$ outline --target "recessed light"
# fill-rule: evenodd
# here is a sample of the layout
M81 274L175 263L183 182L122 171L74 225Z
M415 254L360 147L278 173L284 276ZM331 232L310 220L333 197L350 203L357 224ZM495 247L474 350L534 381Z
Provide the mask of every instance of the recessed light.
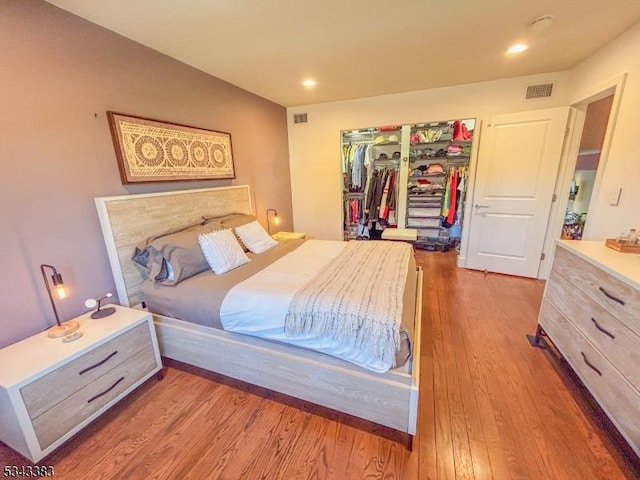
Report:
M528 45L522 44L515 44L510 47L507 51L508 54L515 54L523 52L528 49Z
M531 31L536 32L541 32L546 30L552 26L554 22L554 15L543 15L543 16L536 18L531 25Z
M317 82L315 80L311 79L307 79L302 82L302 84L303 86L309 88L315 87L317 84Z

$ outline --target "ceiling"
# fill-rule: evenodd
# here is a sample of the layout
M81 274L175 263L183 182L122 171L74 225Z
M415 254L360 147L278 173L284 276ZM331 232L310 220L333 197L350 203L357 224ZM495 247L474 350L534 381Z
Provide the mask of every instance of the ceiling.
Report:
M562 70L572 67L640 21L640 0L542 0L533 1L495 0L400 0L396 1L366 0L328 0L312 1L290 0L114 0L107 1L47 0L53 4L201 70L284 106L292 106L381 95ZM553 26L541 32L532 32L531 25L536 18L550 14L554 16ZM506 48L517 41L529 43L530 49L516 56L505 54ZM302 86L302 80L309 77L318 81L317 86L310 89Z

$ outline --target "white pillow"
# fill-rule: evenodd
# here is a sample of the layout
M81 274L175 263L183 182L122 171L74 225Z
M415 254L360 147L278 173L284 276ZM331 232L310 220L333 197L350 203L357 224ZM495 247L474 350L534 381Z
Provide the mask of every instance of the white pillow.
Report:
M231 229L227 229L199 235L199 243L203 254L209 265L216 275L220 275L238 267L250 261L240 245Z
M252 253L257 254L261 253L274 247L278 244L278 241L274 240L263 228L257 220L235 228L236 233L240 238L243 243Z

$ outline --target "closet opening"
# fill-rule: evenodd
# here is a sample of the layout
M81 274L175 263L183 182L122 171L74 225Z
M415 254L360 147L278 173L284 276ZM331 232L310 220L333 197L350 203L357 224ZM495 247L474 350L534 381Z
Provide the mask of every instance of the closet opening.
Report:
M410 241L416 248L444 252L459 246L461 239L475 123L475 119L470 118L409 124L382 126L341 131L341 147L343 206L343 239L348 240L361 240L374 239Z
M588 104L576 164L569 188L569 195L567 200L561 238L566 239L581 240L588 220L588 211L600 162L600 158L613 100L612 94Z

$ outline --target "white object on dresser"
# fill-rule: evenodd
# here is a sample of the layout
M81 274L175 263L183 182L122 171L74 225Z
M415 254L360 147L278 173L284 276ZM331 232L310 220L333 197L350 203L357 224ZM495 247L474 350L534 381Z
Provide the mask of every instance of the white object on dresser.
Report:
M89 312L73 320L80 322L81 338L68 343L48 338L45 331L0 350L0 365L4 365L0 373L0 440L35 463L43 458L162 368L158 346L151 316L148 312L117 306L115 314L105 319L91 319Z
M637 454L640 454L640 255L617 252L605 246L603 242L561 240L557 245L551 274L546 286L539 317L539 324Z
M305 233L297 232L286 232L282 231L280 232L274 233L272 236L273 239L278 241L292 239L303 239L307 238Z

